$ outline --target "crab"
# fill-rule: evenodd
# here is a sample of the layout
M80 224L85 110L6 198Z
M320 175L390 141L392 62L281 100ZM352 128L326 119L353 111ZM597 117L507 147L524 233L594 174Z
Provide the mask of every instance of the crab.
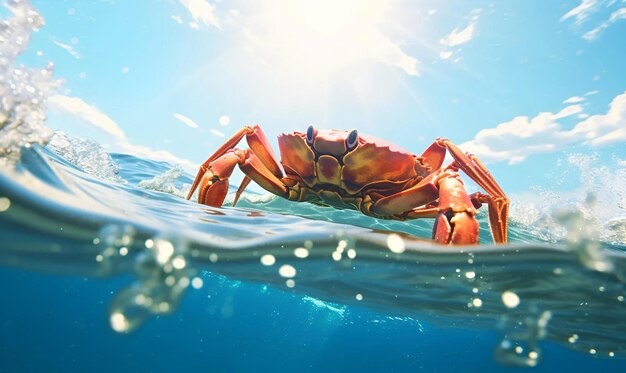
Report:
M310 125L305 133L297 132L282 134L277 138L281 157L279 161L259 125L243 127L233 135L201 165L187 197L189 200L199 187L198 203L221 208L228 191L230 177L237 165L245 175L235 195L233 207L251 180L267 191L292 201L306 202L343 209L352 209L376 218L399 220L422 218L434 218L433 239L441 244L477 244L479 226L475 215L482 204L487 204L490 229L495 243L507 243L509 200L490 173L477 157L465 153L449 140L438 138L419 156L378 138L358 133L356 129L350 131L317 129ZM459 174L460 169L487 193L478 192L468 195ZM236 148L245 135L249 149ZM443 166L447 151L453 160L450 164Z

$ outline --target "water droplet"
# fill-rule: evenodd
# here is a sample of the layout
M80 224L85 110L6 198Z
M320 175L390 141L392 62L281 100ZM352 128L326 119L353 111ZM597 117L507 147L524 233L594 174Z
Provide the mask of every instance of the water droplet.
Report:
M387 245L390 251L394 253L402 253L404 252L406 248L404 240L400 235L394 233L387 235Z
M520 302L520 300L519 296L515 293L511 291L504 291L502 294L502 301L504 305L508 308L514 308L518 306Z
M202 278L196 277L192 279L191 284L194 289L199 289L203 287L203 282Z
M263 255L260 259L261 264L266 266L270 266L274 264L275 264L276 260L274 256L270 254L265 254L267 255Z
M5 197L0 197L0 212L4 212L8 210L10 207L11 203L9 198Z
M340 252L336 251L335 250L332 254L332 257L334 261L338 261L341 260L342 256Z
M169 261L174 253L174 245L170 241L163 239L157 239L154 243L154 248L153 248L156 252L156 259L160 264L164 264Z
M299 258L304 258L308 257L309 253L309 252L306 248L302 247L301 247L294 249L294 256L298 257Z
M115 331L120 333L127 332L129 329L130 324L129 323L128 319L121 313L116 313L118 312L111 314L110 318L110 322L111 326Z
M182 269L186 267L186 261L184 257L180 255L179 255L172 260L172 264L175 269Z
M295 277L297 272L295 268L291 265L285 264L279 268L279 274L281 277L290 278Z

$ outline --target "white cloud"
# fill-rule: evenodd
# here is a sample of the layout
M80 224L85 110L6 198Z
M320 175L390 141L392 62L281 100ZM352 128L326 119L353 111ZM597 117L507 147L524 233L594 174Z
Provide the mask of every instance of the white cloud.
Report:
M597 13L593 18L596 23L595 27L583 33L582 37L589 41L593 41L597 39L602 31L618 21L626 18L626 7L622 7L612 11L608 17L602 22L598 24L597 22L599 17L610 9L620 6L617 0L582 0L580 4L563 15L560 20L562 22L573 17L575 19L574 24L577 28L581 28L583 24L592 19L591 16ZM621 1L622 5L625 1ZM604 4L604 7L600 6Z
M81 58L79 53L71 46L67 44L65 44L55 40L52 40L53 43L59 47L65 50L76 59L80 59Z
M448 50L444 50L446 51L440 51L439 55L440 59L445 60L449 59L453 54L453 52Z
M575 23L578 25L582 24L590 15L596 12L599 5L599 0L583 0L580 4L571 10L561 17L560 21L562 22L572 17L575 17Z
M607 28L619 20L626 19L626 8L621 8L611 13L611 14L608 20L605 21L595 28L583 34L583 38L589 41L596 40L599 36L600 32Z
M473 40L476 35L476 26L482 9L475 9L470 12L468 24L462 29L456 28L449 33L446 37L440 39L440 44L444 47L439 53L439 58L443 60L448 60L454 53L459 51L458 47ZM452 61L457 64L460 60L459 56Z
M576 138L581 137L587 143L593 146L607 145L619 141L626 141L626 91L624 93L615 97L611 103L607 114L597 115L593 115L581 122L571 131L571 135Z
M209 4L207 0L180 0L180 2L190 13L194 20L199 21L203 23L208 26L213 26L219 29L221 28L219 20L215 14L215 9L213 5ZM196 27L191 28L199 28L198 23L194 22L193 23ZM190 27L192 24L190 22Z
M96 107L87 103L80 98L76 97L71 97L57 94L52 96L48 99L48 103L51 109L71 114L87 123L92 125L101 130L113 136L118 139L124 139L125 135L119 126L110 117L103 113Z
M399 45L395 43L389 38L383 35L380 31L376 30L372 34L370 38L372 54L372 58L386 64L400 68L408 75L419 76L420 74L417 68L418 60L414 57L407 54L401 49Z
M175 22L179 24L183 24L183 21L181 17L177 15L171 15L171 19L175 21Z
M585 99L579 96L573 96L563 101L564 104L572 104L579 103L585 101Z
M570 145L580 143L591 146L604 146L626 140L626 91L613 99L606 114L599 114L586 117L580 105L570 105L557 113L543 112L532 118L521 116L492 128L481 130L474 139L461 145L461 148L475 154L487 162L507 161L511 164L522 162L528 155L558 151ZM563 118L570 117L577 114L583 120L579 122L570 130L564 130L557 121Z
M174 113L173 116L178 120L184 124L192 128L198 128L199 126L190 118L178 113Z
M197 168L197 165L185 159L180 158L167 151L160 150L156 151L145 146L129 144L125 134L116 122L107 115L99 110L96 106L88 104L80 98L61 95L52 95L47 101L50 109L71 115L96 128L114 137L116 145L123 151L132 154L156 160L162 160L181 165L188 171L195 172Z
M450 47L458 46L467 43L473 39L475 35L476 30L476 26L479 16L481 9L475 9L470 13L471 17L467 26L460 31L457 27L449 34L444 38L440 40L440 44Z
M585 96L589 96L594 95L600 92L597 90L591 90L593 91L586 92L584 95Z
M172 164L179 164L187 171L193 173L197 172L198 165L195 163L177 156L168 151L162 150L154 150L145 146L131 144L125 140L117 142L117 144L122 151L126 153L149 159L166 161Z
M225 134L219 130L213 129L208 130L214 135L218 137L223 138L225 137Z

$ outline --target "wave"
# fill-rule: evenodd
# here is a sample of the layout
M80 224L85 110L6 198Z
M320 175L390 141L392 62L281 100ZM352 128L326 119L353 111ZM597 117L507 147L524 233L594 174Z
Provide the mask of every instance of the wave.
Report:
M624 357L626 331L621 325L626 316L625 295L626 254L622 246L577 237L555 244L533 236L528 227L513 222L511 229L512 244L502 246L487 245L459 247L439 246L424 238L430 234L430 222L405 223L380 221L349 211L343 211L246 194L241 207L210 208L179 197L192 179L177 168L126 155L113 155L111 159L119 165L119 174L126 182L105 180L87 173L46 148L35 146L22 150L19 164L0 172L0 191L10 205L0 216L2 237L10 237L2 244L0 264L39 271L94 276L110 276L132 273L137 279L133 285L119 293L110 308L111 327L120 332L130 332L151 315L173 313L187 288L206 271L240 281L256 282L341 305L361 305L393 317L408 317L448 325L500 330L505 336L501 345L496 347L498 359L510 364L534 365L540 360L539 340L547 339L593 355ZM489 242L489 231L482 230L480 239ZM141 170L142 177L132 176L133 170ZM486 226L486 216L478 216L482 225ZM395 229L400 224L406 233Z

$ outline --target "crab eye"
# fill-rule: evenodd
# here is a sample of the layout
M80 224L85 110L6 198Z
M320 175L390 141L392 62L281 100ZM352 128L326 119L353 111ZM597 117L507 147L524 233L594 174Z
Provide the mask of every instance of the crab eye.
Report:
M353 149L357 146L358 142L358 133L356 129L353 129L349 134L347 139L346 142L346 143L348 150L352 150Z
M307 130L307 135L306 139L308 144L311 145L313 144L315 135L315 130L313 126L314 125L310 125Z

